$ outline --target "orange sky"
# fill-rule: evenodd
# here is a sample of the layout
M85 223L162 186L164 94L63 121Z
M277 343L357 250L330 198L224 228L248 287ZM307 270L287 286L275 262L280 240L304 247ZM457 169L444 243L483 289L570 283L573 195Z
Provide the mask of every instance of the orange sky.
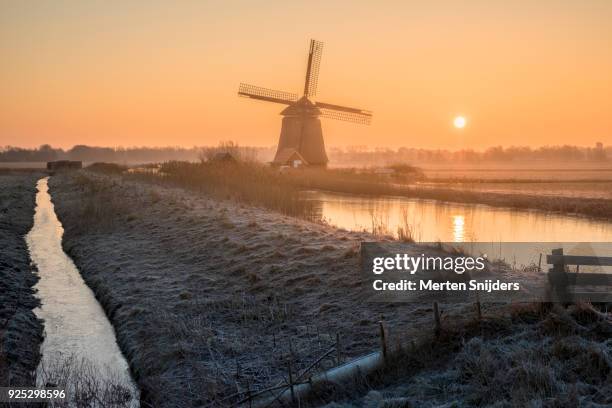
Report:
M274 145L279 135L281 105L252 101L235 96L239 82L294 92L302 91L309 38L325 41L317 100L373 110L375 119L370 127L322 119L327 146L355 145L460 148L480 149L493 145L594 144L597 140L612 145L612 1L441 1L433 2L385 1L174 1L4 1L0 2L0 145L36 146L45 143L63 147L81 144L116 146L155 145L204 145L232 139L243 145ZM460 113L469 118L466 129L453 129L452 118Z

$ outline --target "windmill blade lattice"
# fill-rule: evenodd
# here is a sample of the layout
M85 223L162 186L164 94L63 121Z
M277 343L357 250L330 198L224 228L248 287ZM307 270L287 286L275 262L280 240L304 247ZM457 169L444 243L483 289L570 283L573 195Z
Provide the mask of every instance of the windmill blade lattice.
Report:
M265 88L248 84L242 83L239 86L238 96L240 96L272 102L286 104L291 104L297 101L298 97L297 94Z
M311 41L308 61L306 79L304 91L304 95L308 98L315 96L317 91L318 80L323 47L323 42L312 39Z
M350 112L334 110L332 109L320 108L321 112L321 116L332 119L355 123L367 125L371 125L372 116L371 114L367 114Z

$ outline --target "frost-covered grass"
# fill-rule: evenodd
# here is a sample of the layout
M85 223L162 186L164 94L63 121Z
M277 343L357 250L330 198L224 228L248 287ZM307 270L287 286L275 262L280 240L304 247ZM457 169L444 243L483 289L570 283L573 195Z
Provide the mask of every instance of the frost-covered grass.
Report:
M38 363L39 357L39 346L42 339L42 324L33 313L33 309L39 305L39 301L35 298L33 287L38 280L30 264L30 259L24 237L32 226L35 202L36 181L43 174L20 171L1 170L0 175L0 386L16 385L31 386L35 382L32 373Z
M378 322L383 314L390 325L407 329L422 325L431 330L431 305L406 305L390 307L362 302L359 274L359 242L373 239L369 234L343 231L230 200L219 200L184 189L84 173L55 176L50 181L51 194L57 213L65 229L63 244L105 310L116 331L118 342L132 369L146 401L156 406L179 407L207 404L226 406L243 396L247 387L254 391L274 385L286 377L288 360L296 370L303 370L335 344L336 334L340 335L343 360L365 354L378 347ZM330 368L336 355L323 362L325 367Z
M601 316L588 307L578 305L566 309L558 307L541 316L531 307L516 307L512 314L495 323L491 321L486 325L450 329L441 339L436 339L413 350L403 350L396 355L394 363L385 370L365 378L325 399L337 401L328 403L327 408L378 407L472 407L478 406L497 407L603 407L612 405L612 319Z
M499 352L501 345L520 340L523 346L509 347L499 368L503 371L547 341L578 336L588 342L602 342L597 331L609 326L593 319L592 313L567 314L556 311L543 317L529 309L506 311L506 318L493 318L492 312L502 306L483 305L485 319L481 325L469 324L474 318L473 305L441 305L444 336L434 340L431 305L407 304L372 304L363 301L359 277L359 242L374 239L371 234L342 231L229 200L219 200L178 188L111 177L72 174L51 179L50 187L56 210L65 228L64 246L95 293L116 329L118 341L148 402L155 406L176 407L199 405L227 406L248 388L256 392L286 379L288 358L298 371L308 366L335 343L335 333L340 334L343 361L377 350L380 344L378 322L383 317L389 329L390 348L402 347L387 370L346 385L319 389L313 401L315 406L329 402L358 407L370 400L413 401L413 407L458 401L468 407L470 398L487 398L494 384L482 383L483 373L491 372L489 355ZM546 376L536 385L545 399L550 382ZM479 354L475 362L466 358ZM552 389L564 391L557 383ZM423 251L414 245L415 254Z

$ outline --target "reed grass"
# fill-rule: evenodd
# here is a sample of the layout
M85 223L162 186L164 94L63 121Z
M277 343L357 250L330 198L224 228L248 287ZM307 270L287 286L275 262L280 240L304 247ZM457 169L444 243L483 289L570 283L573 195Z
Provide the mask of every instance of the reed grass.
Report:
M65 389L66 398L62 400L58 399L51 402L50 406L54 407L87 408L91 407L106 408L131 408L133 398L128 385L124 383L111 372L101 372L99 367L93 364L89 360L71 355L64 358L40 366L38 372L38 382L41 387Z
M245 204L267 208L288 215L311 219L315 217L314 207L312 202L305 200L301 197L301 189L287 177L276 170L265 165L251 161L220 162L211 161L199 163L179 162L168 162L161 165L159 172L163 177L153 175L137 174L132 177L153 177L160 181L178 186L205 193L218 198L231 199Z
M401 212L400 223L397 228L397 239L403 242L411 243L415 241L415 237L414 230L408 219L408 213L407 209L402 209Z
M84 199L75 204L75 210L79 215L79 222L76 226L84 230L90 229L101 230L99 229L107 230L112 228L119 222L123 222L125 217L133 216L134 210L128 201L124 197L116 195L113 190L117 182L116 180L98 177L93 178L85 173L77 173L74 177L74 185L80 190L84 192Z

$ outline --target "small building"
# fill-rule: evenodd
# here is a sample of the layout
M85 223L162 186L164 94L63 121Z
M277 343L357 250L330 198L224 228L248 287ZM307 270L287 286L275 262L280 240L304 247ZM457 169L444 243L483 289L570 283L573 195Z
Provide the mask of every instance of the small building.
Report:
M47 170L52 172L57 171L70 171L82 169L82 161L59 160L55 161L47 162Z
M228 152L218 152L214 154L214 156L209 161L213 162L235 163L239 161L237 159L232 153Z
M293 168L297 168L308 165L308 163L303 157L296 149L292 148L284 148L277 154L272 164L275 166L287 166Z

